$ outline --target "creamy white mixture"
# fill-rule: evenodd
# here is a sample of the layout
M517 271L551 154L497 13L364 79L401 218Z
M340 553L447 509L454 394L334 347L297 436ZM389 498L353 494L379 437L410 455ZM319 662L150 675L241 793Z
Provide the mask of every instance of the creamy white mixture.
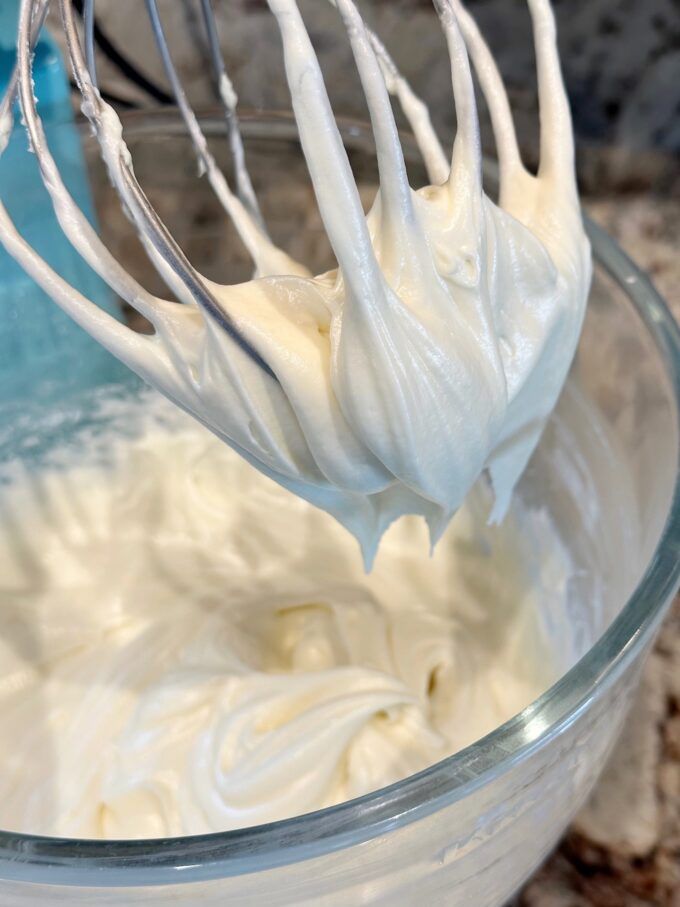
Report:
M380 182L374 204L365 216L315 55L295 0L268 0L281 32L287 77L304 154L337 268L317 277L274 246L219 172L192 112L182 108L207 175L253 258L257 279L234 287L215 284L184 265L184 279L170 269L140 203L119 119L85 78L83 109L93 121L109 172L156 266L182 304L161 300L144 291L111 257L67 195L30 112L32 88L22 80L22 99L27 123L64 231L84 256L119 293L154 323L154 337L137 336L80 297L25 248L0 210L0 231L7 246L64 308L109 349L268 476L333 515L358 538L369 566L385 528L403 512L424 515L434 544L482 471L489 470L495 496L493 519L501 518L558 396L577 345L590 279L590 254L581 219L576 188L570 116L559 65L549 0L529 0L536 49L541 122L540 166L536 177L525 170L519 155L505 90L492 58L472 20L456 1L436 0L449 53L458 126L450 163L444 157L425 112L349 0L336 0L347 30L374 130ZM483 192L479 128L468 50L492 116L500 167L500 196L496 204ZM433 183L415 192L409 185L388 92L399 97L422 149ZM224 328L227 323L237 330L240 343Z
M20 238L0 205L0 239L49 294L98 340L228 445L184 421L172 432L153 422L137 441L111 438L112 466L73 467L20 478L2 492L0 548L0 719L7 742L0 756L0 827L67 835L133 837L197 833L270 821L337 803L402 778L482 736L530 702L571 662L568 625L553 633L564 614L568 566L547 518L509 501L561 389L576 347L590 280L590 257L576 194L571 129L548 0L531 0L541 111L540 169L531 176L520 162L506 95L489 51L457 0L436 0L451 62L458 131L447 163L424 110L349 0L335 0L349 37L371 117L379 167L379 189L365 216L317 62L295 0L268 0L281 32L288 83L309 172L337 268L318 277L275 247L216 167L195 119L184 109L202 165L255 262L255 279L235 287L212 283L184 263L184 277L170 269L139 199L119 119L86 78L82 88L109 172L158 270L180 303L151 296L113 259L71 200L44 143L27 68L20 79L23 113L63 230L89 263L155 326L154 337L136 335L68 287ZM479 129L468 50L492 116L500 167L498 204L483 192ZM415 192L409 184L388 94L398 96L423 152L432 183ZM489 473L493 495L470 490L484 469ZM0 145L9 134L11 104L0 109ZM343 525L360 541L368 576ZM226 82L221 85L229 106L236 102ZM508 513L500 529L486 524Z
M568 666L574 656L565 605L568 564L546 516L514 505L502 527L488 527L482 489L471 497L444 535L432 558L423 521L407 516L388 530L370 575L366 575L353 540L335 520L262 476L206 431L181 415L170 428L153 419L136 441L110 434L109 467L93 463L17 475L0 493L0 721L4 742L0 752L0 827L59 835L135 837L216 831L293 816L365 793L423 768L485 734L531 701Z

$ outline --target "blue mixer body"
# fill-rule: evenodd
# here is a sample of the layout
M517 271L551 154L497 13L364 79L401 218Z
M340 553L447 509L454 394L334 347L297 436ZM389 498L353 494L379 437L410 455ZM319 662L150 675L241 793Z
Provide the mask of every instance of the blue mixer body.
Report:
M0 402L21 404L22 400L50 396L51 388L47 375L62 372L73 389L119 380L126 371L122 365L62 312L0 245ZM115 295L75 251L59 227L49 196L42 183L36 157L31 151L17 110L14 130L5 153L0 158L0 196L20 233L59 274L93 302L120 319L121 309ZM68 80L60 51L44 28L35 55L35 91L49 146L67 188L89 221L95 226L95 217L79 129L75 123ZM2 0L0 4L0 92L5 90L15 63L14 37L17 11L13 3Z

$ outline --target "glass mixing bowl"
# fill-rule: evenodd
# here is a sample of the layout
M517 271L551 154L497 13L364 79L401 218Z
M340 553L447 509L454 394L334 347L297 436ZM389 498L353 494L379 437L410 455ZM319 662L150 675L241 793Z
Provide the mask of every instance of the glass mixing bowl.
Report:
M626 715L645 656L676 587L679 573L680 501L678 490L678 420L680 397L680 335L670 313L648 280L598 227L587 224L596 260L595 278L583 335L568 386L518 492L549 510L577 566L568 594L579 658L569 672L524 711L466 749L401 782L332 808L263 826L196 837L132 841L69 840L0 832L0 902L6 907L27 904L131 904L404 905L416 904L485 907L502 904L549 852L592 787ZM196 162L175 112L129 114L124 128L141 183L196 266L210 277L234 282L249 276L249 262L204 180L196 180ZM0 462L9 470L17 461L34 470L53 447L67 445L72 459L83 455L82 431L105 423L111 410L101 400L135 394L136 378L108 376L112 384L85 389L70 380L68 366L50 359L27 401L0 409ZM329 254L291 119L285 116L243 115L243 127L254 181L275 240L320 270L329 264ZM157 293L164 292L114 198L91 139L85 149L103 237L120 260ZM340 124L358 182L368 195L376 174L369 131L359 123ZM222 118L208 115L201 120L228 172ZM424 180L413 143L404 142L415 185Z

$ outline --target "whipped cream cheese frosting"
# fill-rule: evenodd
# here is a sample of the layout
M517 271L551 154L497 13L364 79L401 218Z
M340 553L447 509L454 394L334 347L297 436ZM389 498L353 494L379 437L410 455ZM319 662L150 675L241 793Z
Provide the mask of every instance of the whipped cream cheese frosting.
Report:
M161 399L146 395L128 418L144 427L134 438L113 430L78 454L76 466L70 447L58 463L37 473L16 473L0 490L0 717L5 745L0 753L0 827L27 832L86 837L142 837L202 833L272 821L337 803L398 780L471 743L520 710L561 674L575 657L565 601L570 565L545 513L526 510L515 500L503 526L487 526L485 489L475 491L445 533L431 559L425 523L412 515L396 522L387 532L370 575L365 574L353 540L334 519L253 470L228 447Z
M369 567L383 533L395 518L405 513L424 516L434 545L482 472L489 474L495 498L491 518L501 519L562 387L579 337L591 275L590 253L578 206L570 114L559 67L553 17L548 0L530 0L540 100L540 166L535 176L526 170L519 155L507 97L495 63L473 20L456 0L435 0L450 58L457 131L451 156L443 154L423 105L400 76L383 45L365 26L352 0L335 3L347 31L373 127L380 181L371 209L365 213L331 108L318 62L295 0L268 0L281 32L286 73L302 146L323 223L338 266L318 276L273 245L259 219L229 188L179 87L175 91L205 173L254 260L255 279L227 287L199 275L183 257L180 270L171 268L165 251L173 245L144 208L118 117L83 75L84 111L93 123L109 173L156 266L181 304L152 297L113 259L68 196L46 146L26 73L19 82L24 117L64 231L93 267L155 326L153 337L137 336L78 295L26 246L0 209L0 236L7 247L66 311L122 360L269 477L335 517L358 538ZM500 170L500 195L495 202L483 190L479 128L470 60L492 117ZM431 183L416 190L409 185L389 93L400 101L421 147ZM236 167L244 184L242 157ZM236 99L226 91L230 110Z

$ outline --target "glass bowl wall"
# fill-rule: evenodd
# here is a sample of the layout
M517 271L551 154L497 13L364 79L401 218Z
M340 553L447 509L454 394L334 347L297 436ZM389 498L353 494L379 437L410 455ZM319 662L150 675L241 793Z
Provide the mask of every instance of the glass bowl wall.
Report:
M67 903L122 905L155 904L379 905L412 904L489 907L502 904L552 848L593 785L626 715L644 658L677 584L680 517L677 483L680 346L677 327L652 285L600 229L588 224L597 268L584 331L569 384L520 490L550 507L582 571L569 590L576 620L583 621L582 657L560 681L520 714L472 746L395 785L330 809L265 826L199 837L151 841L76 841L0 832L0 902L4 905ZM204 180L196 180L196 161L175 112L128 115L124 129L141 183L196 267L212 279L234 282L250 277L249 260ZM322 271L331 261L291 119L285 116L242 115L250 168L273 238L293 254ZM108 387L86 390L71 386L63 369L44 373L42 385L22 407L0 406L0 464L8 470L17 459L34 469L52 446L70 444L78 457L78 434L106 420L102 399L136 393L137 381L121 372ZM116 256L154 292L166 292L138 244L88 139L86 153L103 237ZM359 185L369 199L376 177L370 134L361 123L340 124ZM201 118L219 157L229 171L221 117ZM565 456L583 469L571 469L569 482L559 479L556 461ZM415 185L424 181L413 145L405 142ZM597 499L600 511L583 505ZM596 587L604 592L595 609Z

